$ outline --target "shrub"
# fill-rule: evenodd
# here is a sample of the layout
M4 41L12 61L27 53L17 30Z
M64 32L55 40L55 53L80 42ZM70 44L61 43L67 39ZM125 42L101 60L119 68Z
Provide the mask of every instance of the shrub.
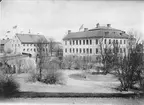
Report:
M62 72L61 72L57 69L59 69L59 67L58 63L54 61L49 61L51 62L47 62L47 67L45 64L45 70L43 70L42 75L42 80L41 81L47 84L64 84L64 80Z
M30 82L36 82L38 79L38 74L33 71L35 70L29 72L29 74L28 79L25 81Z
M9 97L13 95L19 91L19 84L14 80L12 76L9 76L1 72L0 73L0 96Z
M64 81L63 74L61 72L57 71L50 71L46 73L43 77L42 82L46 83L47 84L65 84Z

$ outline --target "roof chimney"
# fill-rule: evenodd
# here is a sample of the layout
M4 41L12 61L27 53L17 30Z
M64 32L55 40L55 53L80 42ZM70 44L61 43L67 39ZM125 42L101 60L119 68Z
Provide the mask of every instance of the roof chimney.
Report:
M111 24L107 24L107 27L110 28L111 26Z
M88 29L88 28L84 28L84 32L89 30Z
M97 23L96 26L96 28L99 28L99 25L101 24Z
M68 34L71 33L71 30L68 30Z

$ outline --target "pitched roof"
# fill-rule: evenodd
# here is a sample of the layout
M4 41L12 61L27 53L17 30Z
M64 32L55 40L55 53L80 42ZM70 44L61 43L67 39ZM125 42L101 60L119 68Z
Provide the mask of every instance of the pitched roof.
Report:
M74 32L69 33L62 39L65 40L71 39L86 38L103 38L101 37L108 38L129 38L129 35L127 34L123 31L117 29L104 27L100 27L100 28L89 29L88 31Z
M41 38L45 43L48 43L47 40L44 35L40 35L28 34L16 34L16 35L22 43L38 43Z
M9 41L11 40L9 39L2 39L1 41L0 39L0 44L5 44Z

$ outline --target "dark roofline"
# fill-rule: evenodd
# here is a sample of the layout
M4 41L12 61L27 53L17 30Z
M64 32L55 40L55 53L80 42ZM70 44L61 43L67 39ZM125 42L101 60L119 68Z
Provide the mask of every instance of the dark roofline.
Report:
M99 36L95 36L93 37L85 37L73 38L63 38L63 40L67 40L76 39L82 39L95 38L109 38L122 39L128 39L128 37L105 37Z
M101 28L95 28L87 30L90 31L101 30L112 30L119 31L123 31L118 29L112 28L105 28L99 27Z

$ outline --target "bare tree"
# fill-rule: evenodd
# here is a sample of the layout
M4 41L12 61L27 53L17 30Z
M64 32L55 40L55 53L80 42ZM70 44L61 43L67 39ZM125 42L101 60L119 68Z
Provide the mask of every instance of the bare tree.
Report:
M21 69L23 65L23 60L19 59L16 59L15 61L17 66L17 70L19 71L16 72L21 73L22 71L22 69Z
M128 48L127 54L119 60L115 60L115 64L114 64L116 68L115 68L117 72L117 75L120 82L121 83L120 90L124 90L125 91L134 87L135 84L138 83L139 83L141 87L142 84L143 76L142 77L143 63L144 63L143 60L143 48L142 44L138 43L140 42L139 40L140 38L137 39L137 33L132 32L128 32L130 33L130 38L129 36L128 43L129 41L128 45L127 50ZM115 58L116 59L118 58L117 54L114 55L116 55ZM133 37L134 36L136 37Z
M53 54L53 52L55 49L56 42L55 41L53 38L49 38L49 49L51 57Z
M104 74L107 74L109 71L109 69L112 65L113 56L113 52L115 47L113 46L116 45L112 42L108 44L104 44L104 38L100 39L99 42L100 51L101 59L102 64L103 62L104 68L103 66Z
M10 65L8 63L10 57L7 56L7 53L4 53L3 57L1 57L1 62L2 66L1 70L5 73L11 73L11 69L12 69Z
M37 45L37 56L36 57L37 61L36 59L37 63L37 68L39 71L39 78L37 79L41 80L42 76L42 72L44 64L46 61L47 57L47 53L45 48L48 43L47 40L46 40L42 38L38 40Z

